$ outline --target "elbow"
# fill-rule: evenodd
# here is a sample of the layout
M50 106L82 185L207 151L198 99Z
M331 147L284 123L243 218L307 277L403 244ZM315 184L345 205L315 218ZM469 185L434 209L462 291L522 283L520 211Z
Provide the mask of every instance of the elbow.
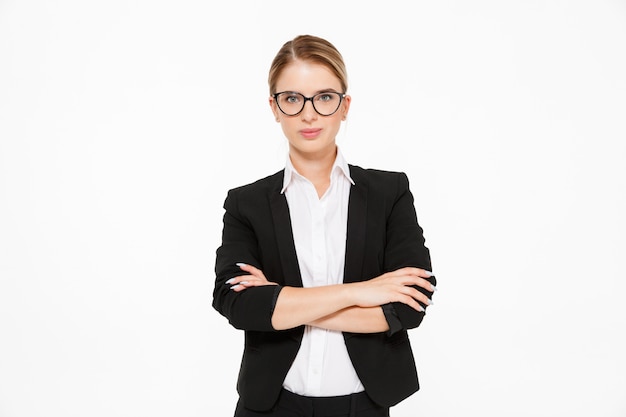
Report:
M276 330L273 325L273 320L274 300L281 287L271 286L262 286L249 288L242 292L238 293L230 292L214 298L213 307L222 315L227 318L230 324L235 328L240 330L259 331L271 332Z
M408 329L413 329L419 327L423 320L425 315L425 312L417 312L417 314L413 314L407 319L403 322L405 328Z
M402 325L402 329L413 329L419 327L423 320L425 315L425 311L420 312L415 310L407 305L402 303L394 303L394 307L397 313L398 318Z
M282 322L278 319L277 321L273 316L271 320L271 325L274 331L277 331L288 330L294 327L292 325L291 327L288 323Z
M403 327L407 329L413 329L419 327L423 320L426 312L420 312L413 310L412 312L408 312L400 315L400 319L403 324Z
M419 327L423 320L426 314L426 310L428 306L420 302L419 303L423 309L423 311L417 311L405 305L404 304L400 313L399 311L400 318L405 328L410 329ZM420 287L414 287L424 294L431 300L435 292L426 290ZM436 279L434 275L426 279L434 286L432 287L436 286Z
M293 315L285 312L278 308L277 309L275 304L271 314L270 322L272 327L275 331L280 331L289 330L297 327L301 324L295 322Z

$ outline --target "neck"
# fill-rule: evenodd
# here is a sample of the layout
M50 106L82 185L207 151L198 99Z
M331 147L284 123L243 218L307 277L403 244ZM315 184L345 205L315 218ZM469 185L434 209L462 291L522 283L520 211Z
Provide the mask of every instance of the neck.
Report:
M321 197L330 184L330 174L337 155L337 147L335 146L326 152L310 155L299 153L291 149L289 155L292 164L299 174L303 176L313 183Z
M289 155L291 162L298 173L313 182L315 179L324 178L328 179L330 176L331 170L336 158L337 152L337 147L335 146L328 150L314 155L299 153L291 148Z

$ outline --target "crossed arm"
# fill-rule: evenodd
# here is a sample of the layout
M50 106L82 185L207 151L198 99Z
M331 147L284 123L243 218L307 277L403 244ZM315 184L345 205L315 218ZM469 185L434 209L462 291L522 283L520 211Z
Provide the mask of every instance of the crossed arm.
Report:
M271 321L275 330L284 330L303 325L308 325L333 330L358 333L368 333L388 331L389 327L381 306L393 302L403 303L417 311L424 312L422 305L433 304L429 297L413 286L421 287L427 292L433 293L436 289L428 280L432 275L428 270L406 267L379 276L367 281L306 288L282 287L276 301ZM250 265L239 264L240 269L246 274L230 279L227 283L232 291L240 292L252 287L278 285L267 280L262 271Z
M379 197L388 201L385 205L376 205L376 216L385 216L383 226L372 230L371 234L384 240L384 265L379 265L371 257L367 270L385 270L389 271L369 280L309 288L283 286L272 288L276 283L270 282L261 270L251 265L235 264L239 260L258 266L262 264L258 248L276 237L273 222L267 221L272 215L265 206L257 206L258 197L266 192L261 186L230 191L224 204L225 212L222 245L217 251L216 270L217 274L213 305L235 328L254 331L284 330L306 325L353 333L376 333L418 327L423 318L424 308L431 304L430 298L434 290L435 278L426 268L430 269L430 259L416 215L406 175L395 175L396 187L391 186L393 177L377 174L371 177L370 185L372 189L384 189L385 193ZM285 200L273 207L277 214L273 217L289 215ZM264 253L265 257L276 257L275 246L269 245ZM274 266L268 266L268 275L285 273ZM402 267L405 265L416 265L422 268Z

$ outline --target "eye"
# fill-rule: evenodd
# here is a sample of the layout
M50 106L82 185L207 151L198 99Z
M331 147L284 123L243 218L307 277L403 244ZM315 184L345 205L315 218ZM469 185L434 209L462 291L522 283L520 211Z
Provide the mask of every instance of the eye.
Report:
M332 101L335 97L336 96L332 93L322 93L318 95L317 99L321 102L327 102Z
M287 93L289 94L285 94L282 98L286 103L292 104L296 104L300 102L302 100L301 99L300 95L293 93Z

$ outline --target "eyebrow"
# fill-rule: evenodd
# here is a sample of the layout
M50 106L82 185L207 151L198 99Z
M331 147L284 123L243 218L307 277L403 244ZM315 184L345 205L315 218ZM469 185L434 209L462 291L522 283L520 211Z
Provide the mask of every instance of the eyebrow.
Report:
M341 92L334 90L336 89L328 88L326 89L320 90L315 93L316 94L327 92L332 92L339 93Z
M334 92L332 93L344 94L332 88L325 88L327 89L318 90L318 91L313 93L313 95L316 95L321 93ZM283 92L290 93L295 93L305 95L302 93L297 91L291 90L286 90Z

